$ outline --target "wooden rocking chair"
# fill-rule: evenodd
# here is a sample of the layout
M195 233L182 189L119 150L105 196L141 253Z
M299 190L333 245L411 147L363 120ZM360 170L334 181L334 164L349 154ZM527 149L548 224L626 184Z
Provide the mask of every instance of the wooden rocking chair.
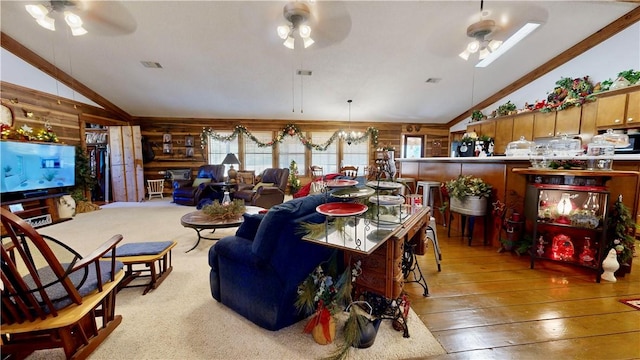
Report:
M26 222L6 209L0 208L2 228L7 232L9 239L4 238L0 247L2 292L2 318L0 350L4 358L23 359L36 350L63 348L67 359L85 359L121 323L122 315L115 315L115 299L118 284L124 277L123 265L113 257L107 261L99 261L103 255L113 250L122 239L122 235L116 235L104 243L85 258L66 245L48 236L39 234ZM101 323L96 322L101 317Z

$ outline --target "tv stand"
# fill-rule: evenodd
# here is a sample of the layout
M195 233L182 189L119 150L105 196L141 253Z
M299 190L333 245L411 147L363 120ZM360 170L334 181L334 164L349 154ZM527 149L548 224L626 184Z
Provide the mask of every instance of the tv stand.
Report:
M61 196L66 195L65 193L53 194L48 194L45 190L45 194L41 196L34 196L28 197L23 193L24 199L2 202L1 206L12 211L16 215L28 222L35 228L37 228L62 222L71 219L61 219L58 212L58 203ZM3 227L0 234L6 235L6 231Z

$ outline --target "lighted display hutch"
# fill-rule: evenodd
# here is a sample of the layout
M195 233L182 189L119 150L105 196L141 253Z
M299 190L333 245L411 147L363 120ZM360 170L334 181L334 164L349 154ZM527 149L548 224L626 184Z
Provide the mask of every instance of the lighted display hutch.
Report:
M527 176L527 186L525 196L525 216L533 225L533 243L530 251L531 259L530 268L534 268L535 262L540 260L551 261L584 268L596 272L596 281L599 282L602 271L602 264L608 244L606 238L608 209L610 201L610 193L605 183L612 177L621 176L638 176L637 172L625 171L552 170L548 169L514 169L513 171Z

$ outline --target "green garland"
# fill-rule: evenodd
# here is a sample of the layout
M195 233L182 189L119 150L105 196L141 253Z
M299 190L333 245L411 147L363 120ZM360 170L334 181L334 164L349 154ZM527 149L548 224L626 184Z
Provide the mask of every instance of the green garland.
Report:
M276 137L266 143L261 141L257 138L243 125L236 125L232 134L227 136L219 134L211 128L203 128L201 135L201 146L204 150L205 145L209 136L215 140L227 142L234 140L241 134L245 134L260 147L274 147L283 141L286 136L297 137L302 144L307 148L311 150L324 151L338 139L341 130L336 131L327 141L321 144L315 144L310 141L295 124L287 124L283 129L279 131ZM368 127L366 131L361 137L356 138L351 142L357 144L363 142L370 138L374 147L378 144L378 130L373 127Z

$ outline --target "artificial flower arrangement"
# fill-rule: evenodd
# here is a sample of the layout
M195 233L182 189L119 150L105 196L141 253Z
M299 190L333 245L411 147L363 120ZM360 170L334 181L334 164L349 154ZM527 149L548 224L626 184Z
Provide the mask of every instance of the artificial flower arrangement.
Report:
M445 187L450 197L461 200L468 196L477 196L482 198L486 198L490 197L492 190L492 186L484 181L483 179L470 175L460 175L455 179L451 179L445 183Z
M334 253L330 260L317 266L298 287L295 305L298 311L306 313L316 311L304 328L304 333L314 333L314 339L321 344L331 343L335 335L335 315L347 307L352 301L352 284L362 272L360 260L353 264L353 268L349 265L342 273L338 274L337 253Z
M203 213L216 220L227 220L236 219L243 215L246 210L245 205L243 200L239 199L236 199L228 203L221 204L218 200L214 200L212 204L206 205L202 208Z

